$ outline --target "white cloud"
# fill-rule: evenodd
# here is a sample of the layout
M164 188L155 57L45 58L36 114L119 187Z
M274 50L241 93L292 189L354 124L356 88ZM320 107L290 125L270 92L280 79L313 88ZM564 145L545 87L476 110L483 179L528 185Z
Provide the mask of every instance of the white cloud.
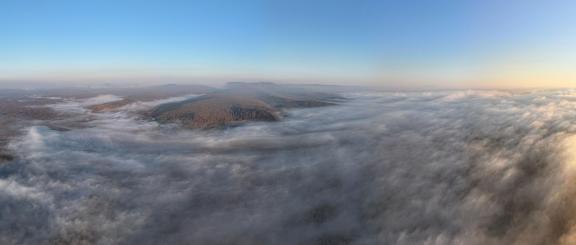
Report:
M576 200L572 151L576 117L576 101L561 91L507 92L458 91L452 92L348 94L351 100L339 106L290 110L284 121L276 123L256 123L220 131L184 130L139 119L129 112L102 113L89 123L91 127L58 132L44 127L30 127L29 133L12 143L12 149L20 155L20 161L0 166L0 200L0 215L12 214L13 218L6 222L0 220L0 230L14 223L22 225L16 230L0 232L0 240L10 243L30 243L47 240L61 242L107 244L413 244L552 244L572 241L576 215L572 210ZM42 196L47 198L16 199L15 193L21 196Z

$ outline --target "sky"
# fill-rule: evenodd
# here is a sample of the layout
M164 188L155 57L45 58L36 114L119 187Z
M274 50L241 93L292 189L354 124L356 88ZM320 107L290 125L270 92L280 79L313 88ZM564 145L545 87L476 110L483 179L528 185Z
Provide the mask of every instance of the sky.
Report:
M574 87L576 83L576 28L575 1L561 0L511 0L507 1L493 0L278 0L98 0L88 1L66 0L0 0L0 82L15 81L59 81L82 82L184 81L213 83L242 80L346 84L420 88L503 88L526 87Z

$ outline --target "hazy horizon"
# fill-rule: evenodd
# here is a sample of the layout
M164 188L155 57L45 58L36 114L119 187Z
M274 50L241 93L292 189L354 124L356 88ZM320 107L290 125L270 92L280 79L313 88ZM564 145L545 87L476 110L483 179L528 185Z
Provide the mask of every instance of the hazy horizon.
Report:
M68 0L48 1L8 1L0 2L0 83L11 81L63 81L83 83L116 83L173 80L213 83L244 80L295 83L323 83L408 88L510 88L575 87L576 73L573 68L576 36L573 26L576 20L571 10L576 8L574 1L456 1L338 0L296 1L254 0L232 1L132 1L100 1L80 2Z
M169 85L198 85L216 88L221 88L230 83L242 82L253 83L258 83L263 82L281 85L314 85L321 86L366 89L370 89L374 91L391 92L432 91L481 91L485 90L504 91L532 91L547 90L570 89L576 89L576 86L560 85L553 86L545 85L521 86L490 86L482 85L474 86L470 85L458 86L440 86L432 84L428 85L418 85L410 84L406 85L401 83L393 84L370 84L348 83L341 83L310 81L305 80L301 81L265 80L255 80L246 79L242 80L234 79L208 79L200 80L181 78L174 79L166 78L167 79L115 80L100 80L96 81L92 79L85 81L53 81L11 80L0 80L0 89L25 89L23 90L36 89L40 90L47 89L76 88L142 88Z

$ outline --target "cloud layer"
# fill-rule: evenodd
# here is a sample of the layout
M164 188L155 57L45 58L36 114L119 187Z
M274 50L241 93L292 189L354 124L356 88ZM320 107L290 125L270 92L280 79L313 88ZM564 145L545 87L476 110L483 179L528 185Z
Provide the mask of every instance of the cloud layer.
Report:
M576 244L576 180L576 125L576 92L567 90L525 92L478 91L346 94L351 100L339 106L291 110L284 121L275 123L255 123L222 131L191 131L141 120L125 112L105 113L92 119L88 128L59 131L40 126L30 127L27 134L10 144L20 159L0 167L0 244L319 244Z

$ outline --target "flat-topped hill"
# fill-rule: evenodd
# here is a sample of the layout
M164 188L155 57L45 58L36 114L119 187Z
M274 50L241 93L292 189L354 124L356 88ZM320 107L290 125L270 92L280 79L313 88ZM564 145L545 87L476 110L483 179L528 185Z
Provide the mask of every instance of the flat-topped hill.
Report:
M172 122L173 123L179 123L185 127L190 128L213 128L234 125L251 121L267 121L271 122L280 120L283 108L294 108L327 106L334 105L336 100L341 98L333 94L321 93L308 93L302 92L279 85L267 83L236 83L223 89L192 99L180 102L164 104L153 109L149 114L150 117L162 123Z

